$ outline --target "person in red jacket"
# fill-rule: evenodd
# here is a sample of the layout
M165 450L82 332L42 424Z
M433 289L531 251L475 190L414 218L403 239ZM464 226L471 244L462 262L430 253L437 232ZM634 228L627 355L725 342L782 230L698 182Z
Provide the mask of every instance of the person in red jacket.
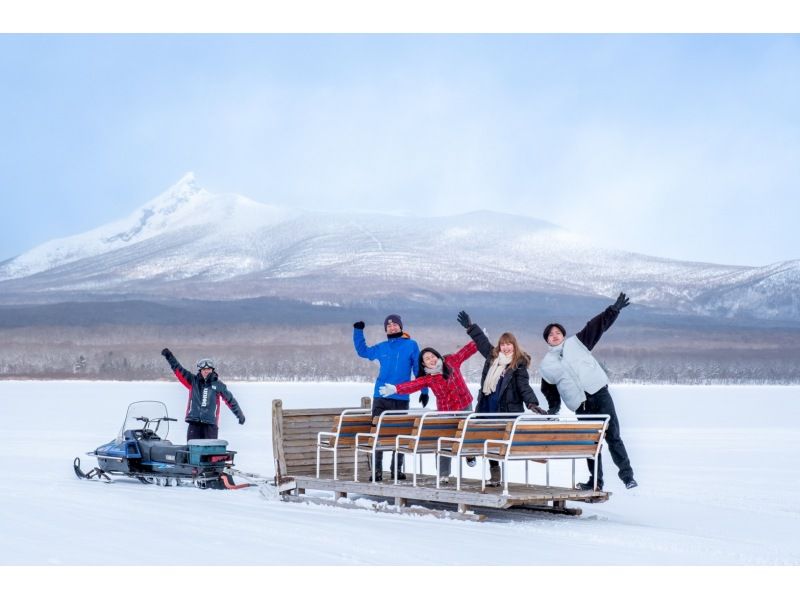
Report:
M454 354L444 356L429 346L420 351L418 372L427 374L397 385L385 384L379 390L381 396L412 393L427 387L433 390L436 398L436 406L438 411L463 411L471 409L473 398L460 370L461 364L478 351L475 342L470 342ZM439 481L444 484L448 483L451 470L451 459L447 457L439 457ZM422 401L423 407L427 406L427 399Z

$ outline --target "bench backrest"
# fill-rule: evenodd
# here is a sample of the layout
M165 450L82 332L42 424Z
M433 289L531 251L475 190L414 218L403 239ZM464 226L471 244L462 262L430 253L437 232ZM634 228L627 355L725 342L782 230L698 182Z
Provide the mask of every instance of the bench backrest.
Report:
M371 447L376 438L379 446L394 446L397 435L410 435L414 428L415 422L420 416L419 411L386 411L378 416L374 417L370 433L377 435L373 438L367 438L361 443Z
M510 445L493 445L499 450L499 457L505 457L509 448L511 457L523 456L556 457L584 457L591 458L595 456L604 436L608 420L606 415L602 420L595 416L585 419L580 416L557 419L541 416L522 416L515 421L506 423L504 440L510 441Z
M357 434L370 432L373 425L373 418L369 410L345 410L342 414L336 417L331 431L336 434L335 438L331 440L331 445L340 448L346 448L354 446Z
M459 423L459 433L457 437L461 439L461 454L467 454L482 453L485 441L490 439L499 440L505 437L507 426L513 423L513 415L499 415L473 414Z
M400 439L398 445L402 448L411 450L416 446L417 453L432 452L436 449L438 438L454 438L461 434L460 423L464 421L469 414L468 412L441 412L431 411L415 419L413 428L410 435L416 439L406 438Z

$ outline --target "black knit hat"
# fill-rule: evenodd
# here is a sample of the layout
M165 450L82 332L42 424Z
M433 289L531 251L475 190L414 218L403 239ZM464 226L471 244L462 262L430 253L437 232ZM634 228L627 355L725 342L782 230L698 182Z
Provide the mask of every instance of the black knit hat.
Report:
M547 341L552 328L557 327L561 332L563 336L566 336L566 332L564 328L561 324L557 323L549 323L545 328L543 333L543 337L545 341Z
M384 323L384 331L390 322L393 322L399 325L401 330L403 329L403 324L401 319L399 315L395 314L390 314L385 318Z

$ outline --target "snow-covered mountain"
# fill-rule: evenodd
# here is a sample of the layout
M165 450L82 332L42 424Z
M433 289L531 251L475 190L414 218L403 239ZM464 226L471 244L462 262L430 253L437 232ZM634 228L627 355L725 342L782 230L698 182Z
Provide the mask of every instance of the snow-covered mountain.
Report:
M710 315L800 320L800 260L756 268L677 261L600 248L546 221L486 211L442 217L312 212L268 205L234 194L214 195L199 187L191 173L126 218L76 236L53 240L0 264L0 289L7 302L52 301L85 296L126 296L220 300L265 296L321 303L345 304L400 294L416 302L436 301L445 293L490 293L527 292L610 297L625 289L638 303L665 310Z

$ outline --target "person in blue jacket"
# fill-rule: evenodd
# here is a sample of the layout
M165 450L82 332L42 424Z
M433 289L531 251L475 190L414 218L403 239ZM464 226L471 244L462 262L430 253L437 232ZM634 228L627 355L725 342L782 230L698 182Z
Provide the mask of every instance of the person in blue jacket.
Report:
M373 417L389 410L409 410L409 394L392 394L382 398L379 389L386 384L397 385L410 380L418 374L419 350L418 344L403 329L403 322L398 314L389 314L384 321L384 328L388 339L373 346L367 345L364 335L365 322L360 321L353 324L353 341L356 352L360 357L379 361L380 369L373 389L372 412ZM373 481L382 481L382 462L383 452L376 452L376 470L373 474ZM397 454L398 480L406 479L403 469L403 454ZM419 400L424 408L429 399L427 388L423 388ZM394 478L393 457L390 470Z

